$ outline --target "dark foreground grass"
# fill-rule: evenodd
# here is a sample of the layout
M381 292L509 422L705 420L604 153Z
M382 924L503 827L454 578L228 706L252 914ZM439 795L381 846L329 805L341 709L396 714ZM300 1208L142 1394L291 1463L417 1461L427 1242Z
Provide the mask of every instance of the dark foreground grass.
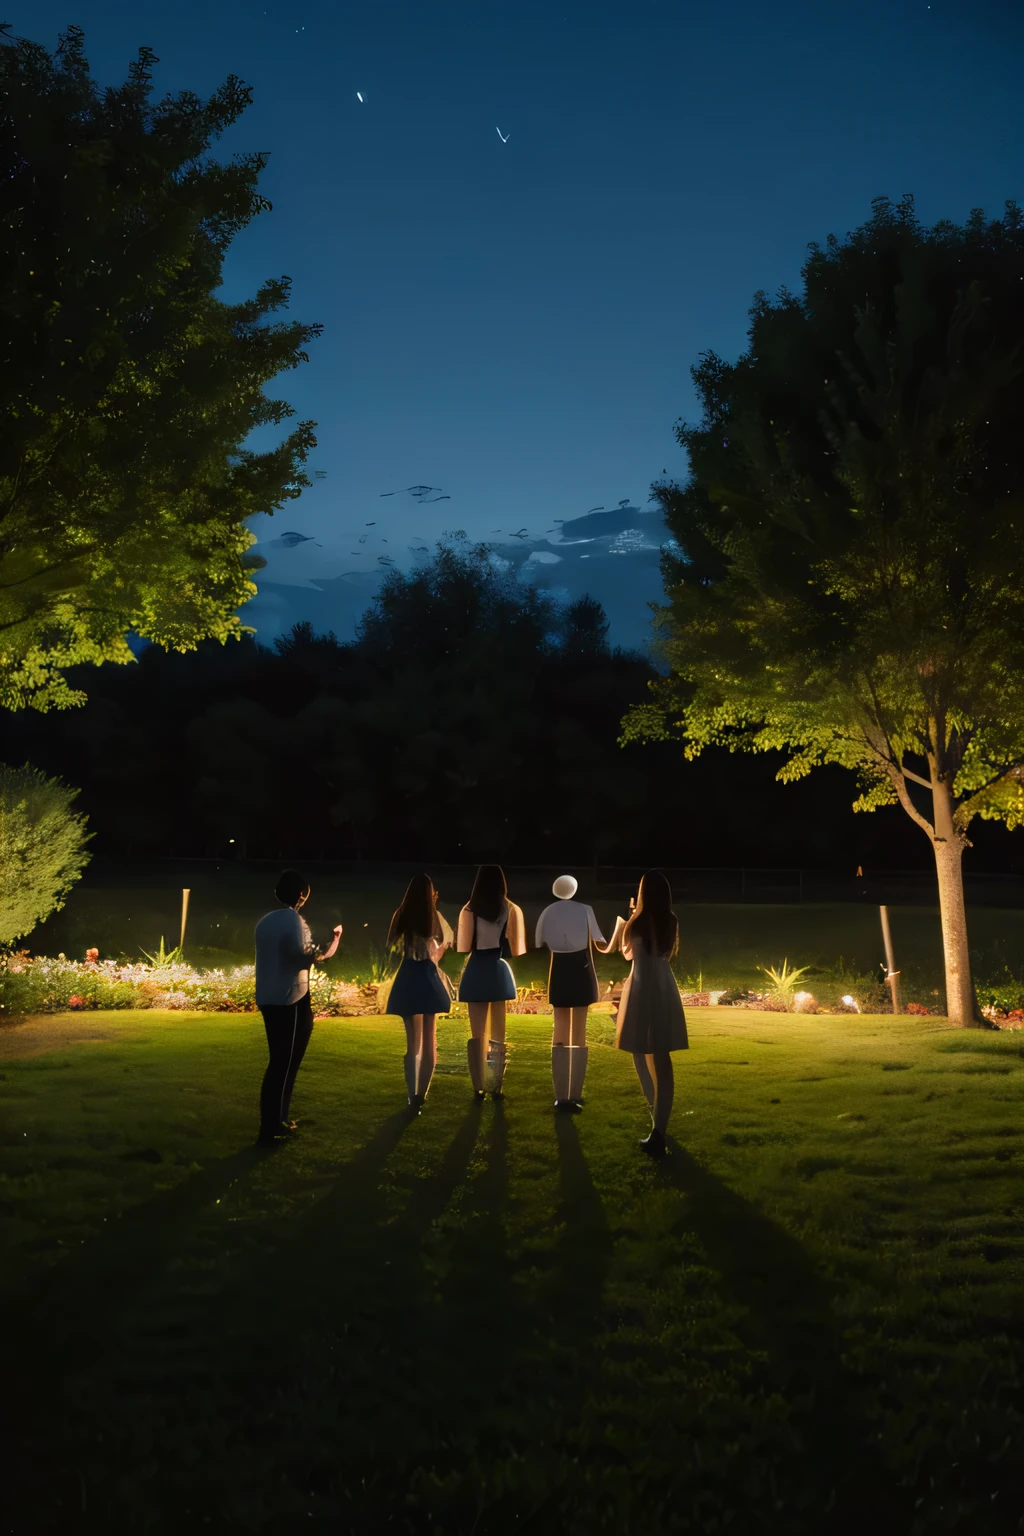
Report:
M691 1015L692 1048L678 1062L674 1155L654 1168L635 1149L646 1120L629 1058L599 1044L592 1051L586 1112L567 1122L551 1117L547 1020L513 1019L506 1104L470 1105L460 1028L444 1025L440 1070L422 1118L402 1114L400 1025L386 1019L318 1023L293 1107L305 1122L301 1137L269 1154L250 1146L263 1047L259 1020L141 1013L51 1019L1 1034L7 1294L4 1298L9 1530L20 1532L334 1531L635 1533L1008 1532L1024 1529L1021 1115L1024 1061L1019 1038L948 1030L942 1021L786 1017L707 1010Z

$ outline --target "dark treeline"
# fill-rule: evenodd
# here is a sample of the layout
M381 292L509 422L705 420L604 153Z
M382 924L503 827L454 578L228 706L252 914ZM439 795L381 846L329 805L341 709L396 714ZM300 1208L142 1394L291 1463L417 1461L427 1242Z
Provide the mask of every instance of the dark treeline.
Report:
M411 576L389 571L353 643L300 626L269 648L247 639L179 655L148 646L133 665L84 669L71 680L89 693L83 708L45 715L27 711L4 715L4 760L29 761L79 787L99 857L158 856L469 861L493 857L511 863L847 866L853 861L909 868L921 856L894 814L852 816L853 778L836 768L795 787L775 784L776 761L711 752L687 764L677 743L618 746L621 719L655 674L646 657L610 647L602 608L587 597L565 609L502 570L488 555L453 543Z

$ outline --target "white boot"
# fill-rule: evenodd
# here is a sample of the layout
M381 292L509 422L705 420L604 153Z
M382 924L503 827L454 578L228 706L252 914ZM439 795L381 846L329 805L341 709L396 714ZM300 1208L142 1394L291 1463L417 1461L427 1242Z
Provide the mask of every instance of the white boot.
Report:
M507 1048L505 1042L496 1041L492 1039L489 1043L487 1062L487 1088L495 1098L502 1096L502 1087L507 1057Z
M568 1047L561 1045L552 1045L551 1066L556 1109L563 1109L569 1104L570 1052Z
M467 1057L471 1082L474 1091L478 1098L482 1099L484 1090L484 1071L485 1067L483 1051L483 1042L477 1038L471 1037L467 1042Z
M588 1059L588 1047L573 1047L570 1052L569 1084L567 1098L578 1106L582 1102L583 1088Z

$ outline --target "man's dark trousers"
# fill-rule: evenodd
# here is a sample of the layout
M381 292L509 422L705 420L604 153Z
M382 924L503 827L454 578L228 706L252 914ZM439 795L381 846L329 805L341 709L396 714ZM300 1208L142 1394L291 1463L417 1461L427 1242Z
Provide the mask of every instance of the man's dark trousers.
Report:
M293 1005L269 1005L262 1008L269 1051L269 1061L263 1081L260 1096L261 1134L273 1135L288 1118L293 1086L312 1032L313 1018L308 990L304 997Z

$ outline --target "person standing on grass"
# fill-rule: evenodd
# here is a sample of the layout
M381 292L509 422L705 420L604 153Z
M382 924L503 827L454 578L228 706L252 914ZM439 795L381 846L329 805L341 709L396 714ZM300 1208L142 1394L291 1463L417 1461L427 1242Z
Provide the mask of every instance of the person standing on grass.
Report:
M506 956L520 956L526 952L525 923L522 910L508 899L506 877L498 864L480 866L469 901L459 914L457 951L469 955L459 985L458 999L468 1004L471 1032L467 1047L470 1078L478 1103L489 1089L495 1099L502 1098L506 1056L506 1003L517 999L516 983Z
M333 957L343 933L342 924L335 925L332 942L326 950L317 949L300 910L309 898L310 886L294 869L283 872L275 889L279 907L262 918L255 927L256 964L255 969L256 1004L263 1015L270 1057L261 1088L259 1145L271 1145L298 1127L288 1116L294 1083L312 1032L313 1018L309 987L309 969L312 963Z
M411 880L401 904L393 915L387 940L389 946L403 945L403 959L387 1000L387 1013L402 1017L406 1033L407 1049L403 1062L410 1111L418 1115L425 1101L436 1062L436 1014L449 1012L452 998L438 964L453 941L453 931L437 907L437 892L429 875L421 874Z
M636 898L630 900L631 915L628 921L620 920L622 954L633 963L623 988L617 1023L616 1047L630 1052L652 1114L653 1126L650 1135L639 1143L646 1153L657 1158L667 1154L665 1137L674 1097L674 1079L671 1052L688 1048L685 1015L671 961L678 947L678 923L673 910L670 885L663 872L651 871L642 878Z
M557 900L544 909L537 923L535 939L537 949L547 945L551 955L548 984L548 1001L553 1013L552 1074L556 1113L576 1113L582 1106L582 1096L588 1056L586 1038L588 1007L599 999L599 990L592 950L594 944L605 954L617 942L621 930L618 926L611 942L607 947L592 907L574 899L579 885L572 875L558 876L551 889Z

